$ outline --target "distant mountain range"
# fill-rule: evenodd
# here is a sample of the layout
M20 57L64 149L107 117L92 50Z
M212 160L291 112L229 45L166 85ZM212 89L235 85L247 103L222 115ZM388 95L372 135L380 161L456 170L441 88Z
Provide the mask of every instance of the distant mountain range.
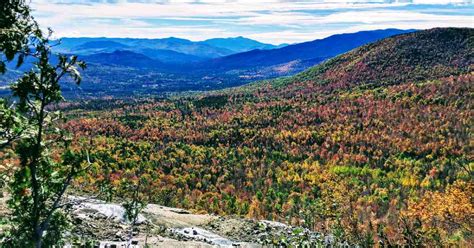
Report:
M185 63L219 57L255 49L271 49L280 47L285 45L277 46L263 43L250 39L242 37L228 38L217 38L196 42L185 39L171 37L162 39L145 39L123 38L106 38L101 37L97 38L63 38L58 41L59 45L55 47L55 51L63 53L73 53L81 55L86 55L94 53L114 52L116 50L127 50L147 55L162 62L169 63ZM169 55L173 52L174 57Z
M204 68L211 68L220 70L241 69L275 65L297 60L315 60L318 62L335 56L353 49L362 45L376 41L391 36L410 32L414 30L385 29L385 30L364 31L355 33L334 35L326 38L287 46L281 48L268 50L254 50L218 58L205 62L199 65Z
M391 36L415 31L411 30L386 29L334 35L326 38L307 42L289 45L283 44L277 46L263 43L243 37L211 39L197 42L178 38L152 39L117 38L62 38L58 46L54 46L54 52L69 54L77 54L80 58L88 63L88 68L83 73L82 90L93 95L102 94L122 94L146 92L151 94L162 92L190 90L209 90L241 85L252 81L293 75L310 67L360 46ZM13 71L5 76L6 80L11 81L17 74ZM24 66L19 70L23 70L29 66ZM14 69L13 62L9 67Z
M117 50L110 53L99 53L88 55L83 56L80 58L91 63L95 63L105 65L109 65L129 67L140 68L163 68L164 64L162 62L153 59L140 53L136 53L131 51L125 50Z
M394 35L410 32L414 30L386 29L334 35L326 38L297 44L277 46L261 43L257 41L242 37L230 38L219 38L196 42L177 38L155 39L105 38L63 38L61 44L55 48L58 52L79 54L85 60L91 63L127 66L137 68L154 68L163 72L185 73L226 74L235 74L235 69L240 73L247 72L255 74L256 69L261 74L263 70L271 73L271 66L276 68L273 72L282 75L289 75L306 68L304 65L310 66L365 44Z

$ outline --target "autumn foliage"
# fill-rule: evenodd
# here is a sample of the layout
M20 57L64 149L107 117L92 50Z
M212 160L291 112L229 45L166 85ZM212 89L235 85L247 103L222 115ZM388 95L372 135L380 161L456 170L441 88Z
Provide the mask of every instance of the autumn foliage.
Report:
M336 238L365 246L469 246L473 241L473 208L472 97L473 89L471 29L437 29L380 42L350 53L288 80L257 84L229 91L168 99L150 99L92 100L64 107L70 120L64 126L75 135L75 145L92 147L91 158L95 163L90 175L76 182L78 191L95 192L101 185L120 185L138 163L148 184L141 196L152 202L204 212L272 219L333 234ZM442 57L428 58L423 49L430 41L443 47ZM388 50L394 59L406 59L406 67L396 67L397 61L386 62ZM406 53L416 48L420 53Z

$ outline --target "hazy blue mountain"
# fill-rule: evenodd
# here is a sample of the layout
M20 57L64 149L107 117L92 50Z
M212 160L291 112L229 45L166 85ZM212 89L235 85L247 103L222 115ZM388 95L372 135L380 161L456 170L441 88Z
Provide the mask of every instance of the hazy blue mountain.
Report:
M105 40L101 41L90 41L77 46L72 49L75 51L80 52L89 51L93 52L98 51L103 52L107 51L112 52L116 50L129 48L129 46L123 44L118 42L112 41Z
M62 38L60 44L54 48L57 52L70 53L81 52L76 50L96 49L99 47L108 51L126 48L133 51L138 51L144 49L149 49L168 50L204 58L214 58L229 55L236 52L223 48L215 47L205 44L191 41L186 39L174 38L175 37L160 39L146 39L124 38L109 38L99 37L97 38ZM89 43L92 47L88 48ZM110 47L105 46L109 43Z
M278 48L282 46L282 45L275 45L262 43L255 40L250 39L240 36L239 37L225 38L216 38L210 39L200 42L202 44L206 44L215 47L222 48L230 50L237 52L244 52L256 49L264 50ZM287 44L283 44L284 47Z
M72 38L62 38L59 45L54 48L58 52L66 53L89 54L103 52L112 52L116 50L128 50L136 52L140 52L146 50L155 54L164 56L161 58L156 58L165 61L169 61L182 63L185 62L193 62L202 60L198 58L215 58L256 49L271 49L278 48L287 44L277 45L267 44L240 36L233 38L215 38L196 42L184 39L174 37L158 39L113 38L97 37L85 38L87 37ZM184 60L170 58L172 53L163 51L165 50L181 53L181 54L174 54ZM194 57L186 57L182 54L193 56ZM159 50L154 52L148 49Z
M117 50L110 53L99 53L90 55L80 56L79 58L90 63L105 65L111 65L135 68L150 68L163 69L166 67L165 64L157 60L152 59L142 54L130 51L124 50Z
M206 58L201 57L182 53L170 50L162 49L158 49L144 48L142 49L137 49L131 50L142 54L143 54L150 58L158 60L164 63L173 64L182 64L189 63L198 62L206 60Z
M286 46L281 48L268 50L255 50L231 55L206 61L196 66L196 68L200 68L208 70L226 70L252 68L270 66L281 64L296 60L318 59L321 61L343 53L365 44L373 42L394 35L412 32L413 30L387 29L383 30L363 31L355 33L334 35L329 37L308 42L300 43Z
M214 47L206 44L202 44L185 39L170 37L171 38L157 39L132 39L124 38L122 39L116 38L113 40L136 48L149 48L154 49L169 50L195 56L206 58L214 58L229 55L236 52L226 49Z
M102 42L107 41L106 38L85 38L79 37L77 38L61 38L60 40L56 40L55 42L56 44L53 48L54 51L64 53L70 53L75 49L80 46L89 42Z

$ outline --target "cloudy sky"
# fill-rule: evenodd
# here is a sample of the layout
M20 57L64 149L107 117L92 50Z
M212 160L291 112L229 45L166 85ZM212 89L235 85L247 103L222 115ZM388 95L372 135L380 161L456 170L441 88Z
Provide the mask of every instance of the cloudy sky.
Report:
M385 28L420 29L435 27L474 27L474 7L473 0L446 1L442 0L406 0L396 1L386 0L344 1L332 0L328 1L256 0L234 1L206 0L197 1L159 0L31 0L34 11L34 15L40 24L53 28L57 37L124 37L147 38L179 37L194 40L203 40L208 38L244 36L264 42L276 44L301 42L326 37L333 34Z

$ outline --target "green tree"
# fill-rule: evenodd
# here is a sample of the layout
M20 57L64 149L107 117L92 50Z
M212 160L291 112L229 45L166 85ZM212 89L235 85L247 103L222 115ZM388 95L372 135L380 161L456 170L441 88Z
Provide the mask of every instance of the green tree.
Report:
M17 67L23 63L24 58L29 57L33 62L31 68L22 75L11 87L13 95L19 102L13 104L2 98L0 103L0 149L12 149L20 162L9 182L10 199L8 203L11 210L10 229L5 235L3 242L5 247L39 247L60 244L64 229L67 225L67 216L64 211L67 205L64 198L65 193L72 180L83 171L82 167L85 163L86 153L72 150L66 134L56 126L63 119L60 111L52 111L51 105L63 100L60 88L60 82L68 75L75 83L79 84L81 79L77 67L84 69L86 64L78 60L76 56L67 57L60 54L56 63L52 64L51 39L52 30L46 34L41 30L31 16L29 7L21 0L8 0L2 2L0 7L2 12L1 18L0 49L1 54L0 73L5 73L7 63L17 59ZM61 152L60 159L54 159L53 152Z
M149 188L147 186L150 182L150 175L145 173L147 169L144 162L138 162L134 167L124 173L125 178L122 182L120 186L121 186L124 198L123 206L125 210L125 215L126 219L130 222L130 229L128 239L128 243L127 247L130 247L133 236L134 229L138 221L139 215L142 210L146 208L148 201L147 189Z
M29 43L30 39L40 32L37 24L30 14L30 9L24 0L5 0L0 2L0 73L5 73L6 69L6 63L13 61L17 56L17 66L21 65L25 57L31 53Z

